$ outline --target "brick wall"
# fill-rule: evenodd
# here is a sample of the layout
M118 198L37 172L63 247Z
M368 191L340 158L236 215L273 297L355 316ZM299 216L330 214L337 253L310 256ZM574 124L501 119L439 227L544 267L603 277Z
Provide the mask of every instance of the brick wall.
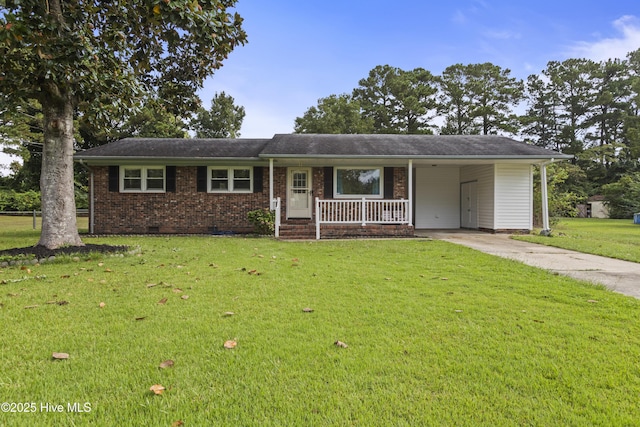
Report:
M226 194L197 192L197 167L176 167L176 191L163 193L132 193L110 192L108 186L108 167L93 167L94 177L93 217L94 233L99 234L192 233L210 233L214 231L252 232L253 228L247 219L247 213L252 210L267 208L269 203L268 168L263 168L263 191L259 193L236 193Z
M263 167L263 191L258 193L232 193L228 194L197 192L197 167L176 167L176 191L163 193L123 193L109 190L109 175L107 166L93 166L92 170L94 175L93 216L94 234L205 233L231 231L238 233L248 233L254 230L247 218L248 211L267 208L269 204L269 167ZM350 232L337 225L334 231L327 228L326 237L340 237L360 235L376 236L393 235L397 236L412 235L414 228L405 226L372 225L362 228L350 224ZM286 205L287 167L274 167L274 197L281 197L282 222L286 221ZM407 198L408 189L406 168L395 167L394 172L394 199ZM315 197L325 198L324 189L324 177L325 169L321 167L312 167L313 200L315 204Z

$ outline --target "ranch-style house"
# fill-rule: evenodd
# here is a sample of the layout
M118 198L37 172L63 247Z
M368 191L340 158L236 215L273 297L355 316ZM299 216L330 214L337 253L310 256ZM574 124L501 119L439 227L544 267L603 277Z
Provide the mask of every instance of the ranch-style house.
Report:
M76 153L74 158L90 170L89 232L95 234L200 233L249 233L254 229L247 217L249 212L258 209L270 209L276 212L276 236L283 238L312 238L386 236L413 236L415 229L475 229L493 232L529 232L533 227L533 167L541 167L544 228L548 230L548 215L546 211L546 164L573 157L501 136L278 134L269 139L204 139L128 138Z

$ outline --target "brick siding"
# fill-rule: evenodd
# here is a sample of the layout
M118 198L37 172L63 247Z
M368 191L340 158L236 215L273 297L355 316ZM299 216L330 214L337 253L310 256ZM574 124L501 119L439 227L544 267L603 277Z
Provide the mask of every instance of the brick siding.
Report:
M231 231L237 233L249 233L254 230L247 218L248 211L269 208L269 167L262 168L263 178L263 192L251 193L232 193L226 194L202 192L197 192L197 166L176 167L176 191L161 193L126 193L115 191L109 191L109 166L93 166L92 170L93 174L92 216L91 220L94 234L146 234L150 233L183 234L194 234ZM413 227L402 225L372 225L361 227L356 225L324 226L322 230L323 237L368 236L408 236L413 234ZM274 197L281 197L282 222L286 222L286 207L287 167L274 167ZM394 171L394 199L407 198L407 169L396 167ZM313 200L317 197L324 198L324 177L325 169L321 167L312 167Z

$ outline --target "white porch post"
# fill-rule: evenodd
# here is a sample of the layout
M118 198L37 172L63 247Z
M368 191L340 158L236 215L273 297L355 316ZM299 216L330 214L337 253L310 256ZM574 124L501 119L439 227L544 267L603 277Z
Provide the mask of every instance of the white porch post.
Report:
M549 216L548 198L547 179L547 173L546 166L551 163L553 163L554 159L552 159L548 162L544 162L540 164L541 182L542 213L543 229L541 232L542 235L550 235Z
M269 158L269 198L270 208L272 211L275 207L274 206L274 183L273 174L274 176L273 158Z
M410 158L408 165L408 214L407 212L408 220L408 225L411 226L413 225L413 162Z

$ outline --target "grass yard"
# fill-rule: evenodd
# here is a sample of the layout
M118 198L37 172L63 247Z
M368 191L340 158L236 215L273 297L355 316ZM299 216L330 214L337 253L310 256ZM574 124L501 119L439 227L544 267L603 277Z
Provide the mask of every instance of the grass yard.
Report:
M640 225L634 224L632 220L585 218L567 218L562 220L553 228L551 237L532 235L515 236L516 239L587 253L636 262L640 262Z
M281 242L264 238L192 237L114 237L84 239L88 242L140 247L135 255L59 259L42 265L0 269L0 402L16 403L0 412L0 425L23 426L130 426L213 425L274 426L384 425L405 426L429 425L490 426L535 425L635 425L640 418L640 323L640 301L604 289L444 242L423 239L299 242ZM0 249L34 244L38 237L33 231L11 231L3 225L0 232ZM157 383L167 389L158 396L149 390ZM69 353L68 360L53 360L53 352ZM222 347L228 339L238 343L232 350ZM29 413L3 411L7 409L36 409ZM173 360L173 367L159 368L165 360ZM91 409L79 414L68 409ZM335 346L338 339L349 347Z

